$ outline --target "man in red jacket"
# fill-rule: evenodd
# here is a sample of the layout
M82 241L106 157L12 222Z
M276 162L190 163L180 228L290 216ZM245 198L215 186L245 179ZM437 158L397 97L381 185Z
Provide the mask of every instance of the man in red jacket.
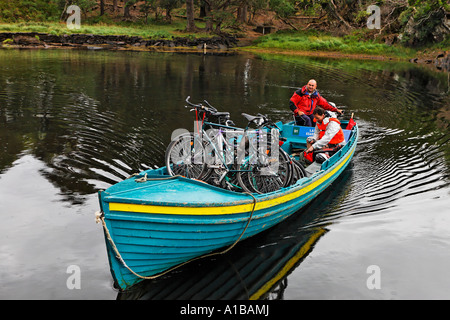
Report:
M313 112L316 106L319 106L326 110L327 110L341 114L342 110L338 109L332 105L317 92L317 83L313 78L302 88L297 90L293 95L290 100L289 107L294 113L295 119L297 125L308 126L312 127L316 124L313 123Z

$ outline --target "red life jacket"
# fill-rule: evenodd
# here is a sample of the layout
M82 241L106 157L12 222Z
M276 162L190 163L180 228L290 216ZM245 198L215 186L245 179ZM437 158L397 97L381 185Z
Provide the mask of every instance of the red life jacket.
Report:
M329 144L338 144L345 141L344 134L342 129L341 127L337 134L330 140ZM319 135L319 139L320 139L324 136L327 126L330 123L328 122L327 124L316 122L316 124L319 130L320 130ZM339 124L340 126L340 122L338 119L329 117L329 121L333 121Z
M304 151L303 155L305 160L306 160L306 163L309 164L313 162L314 160L313 156L313 152L306 153L308 152Z

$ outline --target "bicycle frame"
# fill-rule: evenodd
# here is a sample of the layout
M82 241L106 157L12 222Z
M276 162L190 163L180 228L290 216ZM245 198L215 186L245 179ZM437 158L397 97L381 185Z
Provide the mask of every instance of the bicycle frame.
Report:
M225 171L220 176L218 180L219 183L226 177L229 172L237 172L248 171L246 170L235 170L231 168L234 163L235 155L235 150L237 139L240 133L243 137L246 132L239 128L222 125L208 122L205 122L202 128L202 137L209 143L208 147L212 150L205 150L205 155L210 154L214 150L214 156L210 157L205 156L207 163L207 167L211 169L221 169ZM212 137L204 128L209 126L211 128L218 131L213 133ZM227 133L232 133L233 143L230 143L228 138ZM219 127L217 129L213 127ZM218 159L219 163L216 163Z
M190 106L195 107L190 111L195 111L196 117L194 125L195 130L201 139L193 139L197 143L201 142L201 145L194 146L196 150L202 149L203 163L197 164L206 164L208 170L214 170L216 174L220 175L218 180L214 180L219 183L230 173L250 172L256 168L262 173L270 167L271 170L267 171L267 175L271 175L276 174L278 167L272 169L272 164L278 162L278 141L276 148L271 147L270 152L272 155L276 154L276 158L270 157L267 147L267 139L261 138L268 129L278 127L264 116L259 114L256 117L243 114L247 119L248 123L245 129L234 127L229 125L229 114L225 113L220 113L205 100L206 105L189 103L189 97L185 100ZM256 124L256 138L249 139L249 128L252 123ZM239 135L244 137L246 145L242 149L241 138L240 146L236 144ZM220 123L207 121L210 114L218 117ZM207 129L213 129L218 131L212 133ZM205 141L207 149L205 153L204 143ZM248 151L248 155L244 155L246 150ZM278 134L272 136L278 138ZM232 135L231 139L229 136L230 132ZM221 116L225 117L220 120ZM248 150L246 148L248 143Z
M205 159L209 169L220 169L225 171L220 176L218 182L220 182L231 172L248 172L252 170L243 168L249 168L248 164L254 165L259 164L262 171L266 170L267 175L272 175L276 172L278 167L267 170L272 167L273 159L278 159L278 153L273 151L271 157L268 156L267 141L264 134L264 129L260 128L254 131L255 137L249 139L249 155L245 157L242 153L246 151L237 145L239 136L242 136L242 139L246 139L252 131L248 131L248 126L244 129L217 124L216 123L204 122L201 130L203 139L199 139L209 143L207 147L209 149L203 154L208 155L214 152L214 156ZM206 128L218 130L211 135L207 132ZM232 168L234 164L237 164L239 169ZM231 138L226 134L231 132ZM229 140L233 140L232 144ZM276 151L272 148L270 149Z

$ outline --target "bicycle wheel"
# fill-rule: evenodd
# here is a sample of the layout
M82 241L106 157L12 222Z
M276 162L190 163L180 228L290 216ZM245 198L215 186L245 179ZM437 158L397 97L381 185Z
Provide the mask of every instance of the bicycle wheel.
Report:
M252 170L247 172L248 184L253 191L253 192L262 193L267 193L275 191L283 187L288 186L291 180L292 171L292 167L289 155L287 155L285 151L280 148L279 150L278 165L278 171L274 172L267 169L267 166L263 166L259 165L252 166Z
M237 172L236 176L238 184L244 192L251 193L255 192L253 188L251 186L248 177L248 172L246 171L241 171ZM247 170L249 167L249 165L247 164L241 166L240 170Z
M292 158L291 158L293 166L293 173L291 179L290 185L291 185L295 184L298 180L306 176L306 172L304 167L303 166L299 161Z
M229 171L225 169L212 169L210 174L208 178L208 183L212 184L225 189L232 191L236 191L238 192L243 190L239 183L238 176L239 172ZM231 170L234 170L234 164L231 168Z
M170 143L166 150L165 159L166 166L168 173L172 176L177 175L181 175L188 178L198 179L201 180L207 174L207 169L203 159L203 146L202 142L198 136L191 133L178 136L177 138Z

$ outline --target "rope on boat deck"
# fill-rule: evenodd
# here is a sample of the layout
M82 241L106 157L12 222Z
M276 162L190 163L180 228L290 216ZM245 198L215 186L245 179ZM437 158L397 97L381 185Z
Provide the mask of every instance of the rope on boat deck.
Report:
M169 180L174 179L180 177L186 178L185 177L181 175L176 175L167 177L149 178L146 172L144 176L140 178L137 178L136 177L135 182L139 183L148 181L159 180ZM127 178L128 179L138 175L140 175L136 173Z
M127 269L133 274L139 278L148 280L155 279L164 275L184 265L197 260L212 256L225 254L233 248L240 240L244 234L248 227L252 219L256 205L256 199L251 193L243 192L249 195L253 198L253 207L249 218L245 227L243 231L238 238L233 244L223 251L219 252L215 252L206 254L202 256L191 259L185 262L175 266L163 272L153 276L143 276L139 274L134 271L126 264L114 242L106 225L103 213L96 217L97 222L101 221L106 234L106 236L112 247L116 255L119 260L124 266Z

